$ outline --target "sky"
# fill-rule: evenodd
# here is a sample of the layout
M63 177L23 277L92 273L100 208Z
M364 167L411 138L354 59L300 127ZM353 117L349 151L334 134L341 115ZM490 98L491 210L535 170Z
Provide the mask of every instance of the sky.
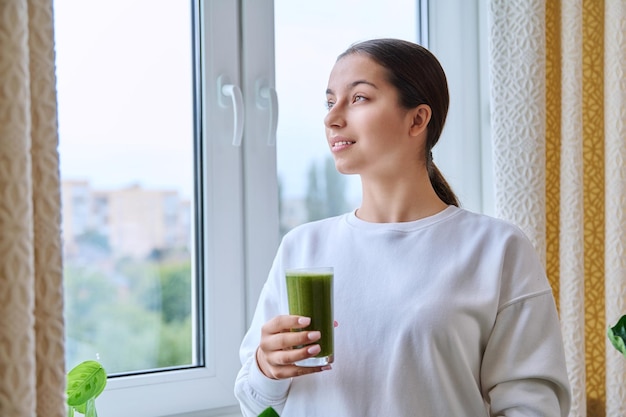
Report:
M63 179L88 179L95 188L113 189L135 184L150 188L175 189L190 198L193 183L192 160L192 120L190 22L189 2L180 0L54 0L61 173ZM416 41L416 0L315 0L275 0L276 86L280 108L277 138L278 169L285 197L301 198L306 190L306 174L312 160L320 161L329 155L324 136L323 123L326 82L336 56L355 41L376 37L396 37ZM355 191L359 188L358 179L352 178L349 183Z
M61 176L67 179L88 179L97 187L114 188L136 183L157 188L191 189L191 147L192 130L191 107L191 56L189 50L189 7L171 7L172 1L156 0L113 0L105 2L78 0L55 0L55 25ZM141 21L143 29L137 30L136 21ZM169 165L173 169L162 169Z

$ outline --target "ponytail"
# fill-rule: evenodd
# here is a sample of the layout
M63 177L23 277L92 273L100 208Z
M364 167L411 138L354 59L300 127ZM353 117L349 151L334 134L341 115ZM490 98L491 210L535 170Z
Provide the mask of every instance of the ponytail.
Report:
M433 162L432 156L432 152L429 152L427 158L428 175L433 188L437 195L445 204L459 207L460 205L457 197L448 183L440 171Z

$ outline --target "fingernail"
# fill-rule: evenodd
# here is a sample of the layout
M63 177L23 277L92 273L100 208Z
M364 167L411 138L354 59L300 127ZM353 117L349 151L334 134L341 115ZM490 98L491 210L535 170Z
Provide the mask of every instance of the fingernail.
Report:
M301 317L298 319L298 323L302 325L309 325L311 320L309 317Z
M320 369L324 371L328 370L331 370L332 368L332 366L331 365L328 365L324 366Z
M311 341L318 340L321 336L321 335L320 331L311 331L310 333L309 331L307 338L308 336L309 340L313 340Z
M312 355L318 354L321 350L321 347L318 345L313 345L307 349L307 352Z

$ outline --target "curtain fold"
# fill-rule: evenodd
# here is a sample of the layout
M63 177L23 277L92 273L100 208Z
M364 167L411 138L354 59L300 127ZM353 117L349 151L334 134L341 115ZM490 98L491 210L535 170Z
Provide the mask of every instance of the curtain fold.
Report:
M490 67L491 91L491 123L494 154L494 179L497 192L495 198L496 212L500 216L516 223L524 230L537 249L541 257L545 262L545 216L543 216L545 204L545 151L545 114L544 110L545 96L545 45L544 22L545 8L542 0L506 1L492 1L489 46L491 54Z
M626 311L626 1L605 0L604 63L604 112L606 199L605 215L606 221L605 244L605 281L606 316L609 325L613 325ZM606 389L607 399L606 404L607 416L626 416L626 359L615 353L611 345L606 346Z
M586 373L585 346L585 287L584 262L583 147L581 139L583 135L582 98L582 26L582 0L563 1L560 14L548 16L552 20L560 20L560 33L555 34L561 38L560 64L561 82L560 96L561 108L560 119L561 129L560 146L561 162L559 166L549 168L559 170L559 190L560 194L559 217L559 245L560 285L559 304L569 377L572 385L572 409L571 416L586 415L587 401L585 390ZM545 112L554 111L546 107Z
M547 273L557 299L573 396L571 416L626 416L626 394L625 390L626 360L608 343L605 330L626 313L626 26L626 2L622 0L521 0L513 2L505 0L490 0L490 60L492 109L492 128L496 185L497 215L518 224L529 236L545 260Z
M42 416L61 417L66 415L62 268L60 226L60 195L53 33L52 0L0 0L0 371L0 416Z

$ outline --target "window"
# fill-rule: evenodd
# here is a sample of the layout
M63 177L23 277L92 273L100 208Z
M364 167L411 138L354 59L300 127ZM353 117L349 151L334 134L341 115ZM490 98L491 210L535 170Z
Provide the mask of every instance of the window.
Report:
M192 346L197 319L191 313L192 225L187 221L193 200L193 129L191 43L191 16L189 3L180 3L178 7L164 2L87 2L72 0L57 0L55 4L57 48L61 167L64 200L63 222L67 333L66 354L68 368L86 359L100 359L110 375L129 374L162 368L198 366L202 358L193 354ZM136 29L135 22L142 17L147 21L140 32ZM167 299L174 291L177 298L174 304Z
M101 361L110 376L105 392L97 399L100 416L132 415L137 416L171 415L212 409L224 414L238 411L231 388L239 365L237 351L245 324L243 234L243 146L233 146L234 115L243 116L241 107L226 94L229 86L241 86L239 45L240 7L230 0L195 1L141 0L90 1L54 0L55 15L63 217L67 369L88 358ZM261 70L272 69L271 61L263 60ZM263 27L272 27L265 18Z
M461 201L462 206L471 210L491 215L495 214L490 131L487 34L487 2L483 0L439 0L435 1L421 0L427 6L428 24L428 47L440 60L447 76L451 98L448 116L440 141L433 150L435 162L451 185Z
M329 73L337 56L353 42L376 37L395 37L421 43L431 49L441 61L447 75L451 92L451 106L442 138L434 150L436 162L466 208L492 214L488 107L486 68L485 2L449 0L437 1L396 0L392 2L372 1L365 7L356 7L354 2L336 2L325 0L305 4L288 0L275 0L276 62L276 80L281 110L278 128L277 158L281 208L280 234L303 222L342 213L357 207L360 200L360 184L358 177L340 175L336 171L325 141L323 119L326 113L321 92L325 91Z
M238 349L283 232L305 221L349 210L359 203L359 179L338 176L329 162L323 127L326 80L337 55L353 41L387 35L426 43L439 56L448 74L453 97L449 120L434 158L468 208L489 212L489 174L484 69L484 49L477 33L484 25L484 1L420 0L369 1L366 7L355 7L356 2L265 0L250 2L227 0L116 0L110 1L54 0L55 12L65 263L68 368L85 359L100 359L110 375L107 388L97 401L100 416L237 416L240 412L233 395L234 378L239 368Z
M326 141L323 121L327 111L325 103L328 77L338 55L354 42L377 37L394 37L416 42L418 38L418 13L416 0L402 0L369 2L368 7L355 7L355 2L339 2L327 0L305 3L286 0L275 0L276 66L276 80L281 109L277 135L277 158L281 208L280 228L281 234L301 223L340 214L358 207L361 195L360 182L358 176L345 176L337 172ZM353 23L346 26L346 19Z

